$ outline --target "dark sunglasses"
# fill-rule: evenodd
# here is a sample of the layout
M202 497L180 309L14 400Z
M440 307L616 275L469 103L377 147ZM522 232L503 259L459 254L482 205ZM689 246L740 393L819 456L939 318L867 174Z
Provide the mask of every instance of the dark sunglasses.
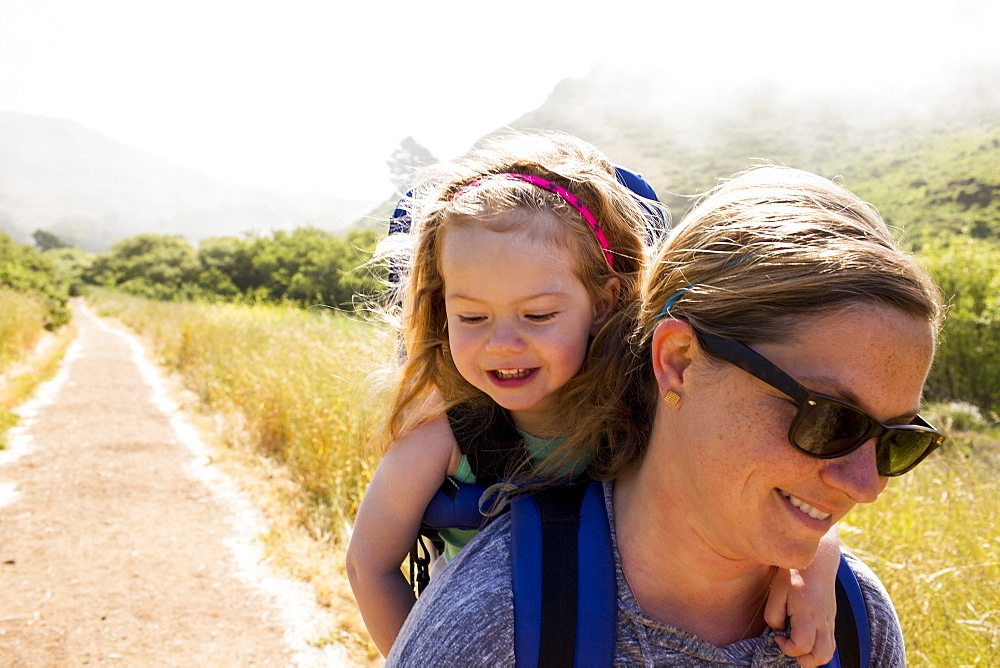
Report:
M798 406L798 411L790 426L788 437L791 444L806 455L823 459L842 457L856 450L870 439L877 438L876 457L878 473L883 476L898 476L908 472L945 441L945 437L918 415L909 425L889 426L881 423L856 407L834 398L812 393L775 365L742 343L698 331L699 340L707 351L749 373L793 399Z

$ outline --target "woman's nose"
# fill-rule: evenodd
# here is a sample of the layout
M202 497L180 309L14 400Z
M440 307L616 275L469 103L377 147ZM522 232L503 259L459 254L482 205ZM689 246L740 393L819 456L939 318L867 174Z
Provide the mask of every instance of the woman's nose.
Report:
M855 451L843 457L827 460L823 476L827 483L843 492L856 503L870 503L875 501L888 480L877 473L876 448L877 439L871 439Z
M494 326L486 343L486 351L493 354L506 354L520 352L524 349L524 340L517 326L513 323L505 323L501 322Z

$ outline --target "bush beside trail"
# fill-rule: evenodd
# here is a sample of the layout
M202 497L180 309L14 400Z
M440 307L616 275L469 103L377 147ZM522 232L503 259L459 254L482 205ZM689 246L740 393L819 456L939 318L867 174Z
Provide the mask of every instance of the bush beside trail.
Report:
M68 303L68 286L63 280L55 264L40 252L29 246L16 243L7 234L0 232L0 285L14 291L29 295L43 305L42 324L46 329L53 330L67 323L70 318Z

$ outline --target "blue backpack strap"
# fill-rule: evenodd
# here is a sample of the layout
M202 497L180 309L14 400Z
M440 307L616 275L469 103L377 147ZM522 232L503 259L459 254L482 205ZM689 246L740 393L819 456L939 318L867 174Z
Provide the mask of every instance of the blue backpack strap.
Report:
M444 485L436 492L428 506L422 519L422 525L429 529L452 529L477 530L482 528L486 519L480 511L480 501L488 488L484 486L456 482L450 478L446 478Z
M419 533L409 553L410 583L417 597L424 592L430 581L430 569L436 554L443 552L444 545L438 532L443 529L479 530L490 518L480 512L480 504L488 488L470 484L460 483L447 476L442 486L432 498L423 516ZM429 546L433 546L433 553Z
M511 502L512 522L511 560L515 627L515 655L518 666L609 666L613 663L617 626L617 595L613 550L601 483L585 482L571 485L560 485L517 497Z
M842 553L836 584L837 612L835 626L836 649L833 660L825 665L834 668L869 668L871 664L871 642L870 627L865 600L858 579Z

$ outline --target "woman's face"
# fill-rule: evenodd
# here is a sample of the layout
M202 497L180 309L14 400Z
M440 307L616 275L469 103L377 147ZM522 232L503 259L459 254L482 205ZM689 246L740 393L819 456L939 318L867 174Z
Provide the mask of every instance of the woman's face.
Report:
M791 568L805 566L812 560L820 538L857 503L873 503L888 481L876 472L874 439L843 458L823 460L810 457L791 447L787 433L798 406L784 394L731 364L708 362L699 351L685 372L682 404L674 410L661 403L660 411L675 410L671 431L659 448L654 442L649 453L663 455L667 483L690 518L688 526L714 552L731 559L744 559ZM933 355L933 336L930 324L891 308L851 308L807 322L788 343L753 345L755 350L812 391L849 402L885 424L908 424L918 411L923 384Z

